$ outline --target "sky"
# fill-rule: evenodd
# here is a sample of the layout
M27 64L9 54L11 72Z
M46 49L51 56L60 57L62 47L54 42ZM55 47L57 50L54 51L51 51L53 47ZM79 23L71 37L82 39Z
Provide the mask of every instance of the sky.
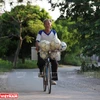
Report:
M41 0L43 1L39 0L35 1L37 0L29 0L33 3L30 4L37 5L38 5L42 8L44 8L48 13L49 11L49 13L55 21L60 15L60 12L58 8L57 9L56 7L54 11L48 10L52 7L51 6L48 2L47 0ZM5 0L5 5L4 9L8 11L10 11L11 8L9 4L9 1L13 1L14 2L14 6L18 5L17 4L17 0ZM22 4L26 4L26 0L22 0L25 2ZM3 9L2 10L3 12Z

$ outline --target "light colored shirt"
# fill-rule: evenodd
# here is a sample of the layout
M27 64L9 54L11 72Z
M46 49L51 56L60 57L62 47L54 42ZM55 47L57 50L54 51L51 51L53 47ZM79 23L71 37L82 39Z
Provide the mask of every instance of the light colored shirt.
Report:
M50 42L55 38L57 38L57 34L55 30L51 30L47 35L44 30L40 30L42 31L39 31L37 37L36 36L36 41L40 42L42 40L46 40Z

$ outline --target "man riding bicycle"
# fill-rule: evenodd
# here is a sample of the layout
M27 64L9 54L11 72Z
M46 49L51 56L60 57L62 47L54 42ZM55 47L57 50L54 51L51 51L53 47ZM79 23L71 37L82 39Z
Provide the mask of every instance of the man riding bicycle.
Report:
M43 75L43 74L42 71L43 73L43 68L45 64L45 60L40 57L39 46L39 42L42 40L46 40L50 42L55 38L58 38L57 35L56 31L51 29L51 24L52 26L51 20L47 19L46 19L43 21L45 29L44 30L40 30L37 35L36 40L36 49L38 53L38 60L37 64L40 71L39 76L40 77L44 76ZM52 70L52 84L56 84L55 80L56 82L58 80L57 69L58 68L58 64L56 60L57 59L50 59Z

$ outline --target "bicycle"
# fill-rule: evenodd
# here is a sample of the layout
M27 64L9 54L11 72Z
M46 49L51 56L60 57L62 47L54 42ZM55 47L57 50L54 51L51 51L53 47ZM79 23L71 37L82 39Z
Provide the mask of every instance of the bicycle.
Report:
M50 57L48 55L47 59L44 60L46 61L43 71L43 89L45 93L47 87L48 85L48 91L49 95L51 92L52 78L52 71L51 66ZM50 52L47 53L50 55Z

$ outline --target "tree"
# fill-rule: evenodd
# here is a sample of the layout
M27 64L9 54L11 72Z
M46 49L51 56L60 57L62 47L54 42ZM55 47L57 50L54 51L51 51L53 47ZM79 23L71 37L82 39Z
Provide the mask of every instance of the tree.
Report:
M80 63L79 59L78 61L79 57L79 56L82 51L82 49L80 47L80 42L79 44L80 36L78 33L76 28L73 28L75 23L73 20L73 22L69 20L72 20L70 18L68 19L59 19L55 22L55 26L54 24L53 27L57 32L58 36L60 40L66 42L67 43L67 47L66 51L62 52L61 54L62 58L61 56L62 60L61 58L61 63L68 64L79 65Z
M48 0L51 4L53 8L53 9L58 6L59 7L61 12L61 16L59 17L64 18L71 18L71 21L75 21L74 29L75 28L76 28L79 34L80 36L81 34L80 42L84 52L82 53L89 55L90 57L93 53L94 54L100 55L100 30L99 32L100 26L100 6L99 8L100 4L100 0L65 0L61 1L61 0L55 3L54 3L50 0Z
M2 27L1 31L2 30L3 30L1 34L3 35L7 35L11 37L16 37L18 40L17 39L18 43L17 48L14 59L13 66L16 67L16 62L20 51L24 40L24 44L26 40L27 43L32 43L32 42L35 38L37 33L39 30L44 28L43 25L42 21L46 18L50 18L49 14L43 9L39 9L41 8L38 6L32 6L28 4L27 6L23 5L17 6L10 11L12 12L5 12L1 17L2 22L1 24L5 26L6 26L6 28L5 31L4 29L5 27Z
M67 48L67 52L74 52L74 50L72 50L72 47L77 44L79 44L80 35L78 35L77 29L74 28L73 30L73 27L75 23L74 21L72 22L70 21L70 17L69 19L59 19L56 21L54 26L53 26L56 31L57 31L58 35L58 37L59 37L61 41L65 41L67 43L68 47Z

